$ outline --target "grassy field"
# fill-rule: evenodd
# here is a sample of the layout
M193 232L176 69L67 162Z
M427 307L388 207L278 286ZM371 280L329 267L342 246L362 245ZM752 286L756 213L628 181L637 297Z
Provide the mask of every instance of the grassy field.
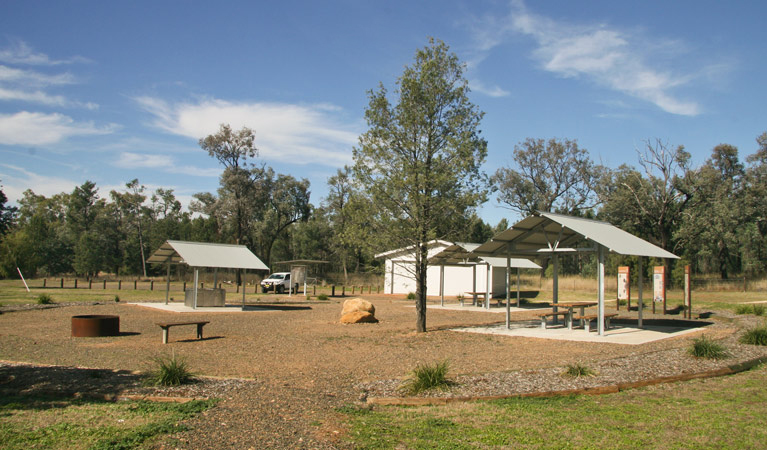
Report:
M37 448L54 449L114 449L143 448L158 436L184 430L179 422L213 406L214 401L194 401L182 404L172 403L159 403L140 401L112 402L27 396L23 397L0 397L0 447L8 450Z
M576 396L541 399L512 399L488 402L476 402L424 407L376 407L371 410L348 407L339 411L346 417L348 428L347 440L356 449L411 449L623 449L645 448L660 449L748 449L767 448L767 428L763 419L767 416L767 366L761 366L750 371L727 377L663 385L602 396Z

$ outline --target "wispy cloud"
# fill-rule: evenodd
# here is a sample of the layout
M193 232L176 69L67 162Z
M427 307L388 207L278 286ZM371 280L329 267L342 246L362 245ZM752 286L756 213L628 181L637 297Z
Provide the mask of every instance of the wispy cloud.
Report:
M473 78L470 82L470 87L472 91L478 92L494 98L505 97L510 95L510 92L505 90L500 87L496 85L489 87L480 81Z
M702 108L697 102L680 98L674 93L674 89L688 84L698 75L657 69L657 62L670 53L679 52L680 46L678 41L647 37L637 32L619 29L603 24L575 24L556 20L530 12L521 0L512 0L510 15L502 18L487 18L488 23L475 27L476 46L485 57L488 51L509 39L515 33L531 37L537 46L531 54L544 70L564 77L581 78L613 90L654 104L668 113L690 116L700 115Z
M34 70L0 64L0 101L18 101L39 104L52 107L67 107L84 108L92 110L98 109L98 105L92 102L82 102L69 99L61 95L48 93L48 90L58 86L75 84L79 82L75 76L69 72L57 73L46 73L39 70ZM75 61L61 61L51 60L47 55L33 52L29 46L22 41L17 41L14 47L0 50L0 62L18 66L23 65L54 66Z
M112 133L117 127L113 125L98 127L91 122L77 122L70 117L59 113L48 114L36 112L23 111L13 114L0 114L0 145L19 145L40 146L54 144L74 136L103 135Z
M140 106L154 116L154 125L170 133L197 139L216 132L222 123L226 123L237 129L246 126L256 131L256 145L262 158L300 164L321 164L335 166L349 163L351 159L351 148L357 143L358 132L353 125L345 124L339 116L341 112L337 106L325 104L309 105L258 102L248 103L238 103L221 100L204 100L197 103L183 103L171 104L155 97L140 97L135 99Z
M12 40L9 46L0 50L0 62L22 65L47 66L52 66L75 63L83 63L91 61L86 58L80 56L76 56L65 59L52 59L46 54L34 51L34 49L22 40Z
M114 165L121 168L134 169L140 168L157 170L169 173L183 174L192 176L209 177L218 177L221 173L221 168L202 168L186 165L179 165L176 159L169 155L154 154L127 152L122 152Z
M14 165L4 164L0 164L0 179L2 179L3 191L11 201L17 201L22 198L24 191L31 188L36 194L49 197L62 192L70 192L78 185L82 183L72 180L66 178L39 174Z

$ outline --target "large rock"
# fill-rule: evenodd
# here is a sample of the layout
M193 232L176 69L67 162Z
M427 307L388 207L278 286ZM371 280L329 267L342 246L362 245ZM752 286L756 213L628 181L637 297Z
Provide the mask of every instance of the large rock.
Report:
M343 316L350 312L359 311L367 312L374 316L375 312L375 308L373 304L361 298L354 298L344 301L343 307L341 315Z
M352 311L343 315L340 320L341 323L349 324L358 323L378 323L378 319L376 319L372 313L365 311Z

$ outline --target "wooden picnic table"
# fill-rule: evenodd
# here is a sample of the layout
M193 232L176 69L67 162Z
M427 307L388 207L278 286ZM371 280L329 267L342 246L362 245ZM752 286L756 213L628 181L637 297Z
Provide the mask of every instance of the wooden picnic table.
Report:
M573 309L576 308L580 308L580 315L583 316L586 309L584 308L598 305L598 302L594 301L571 301L573 302L568 302L548 303L553 307L560 307L568 309L571 317L572 317Z

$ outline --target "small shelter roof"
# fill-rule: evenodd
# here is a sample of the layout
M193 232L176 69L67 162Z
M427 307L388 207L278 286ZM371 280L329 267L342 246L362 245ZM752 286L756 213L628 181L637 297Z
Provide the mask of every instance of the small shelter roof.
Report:
M159 263L184 264L194 267L225 268L259 270L270 270L263 262L244 245L236 245L167 240L146 261L150 263Z
M509 254L520 256L535 254L579 251L568 246L584 238L604 247L609 251L625 255L678 259L677 256L661 248L606 222L552 213L539 212L518 222L508 229L496 235L489 241L473 250L475 254L483 256L505 256Z
M430 258L430 263L436 265L454 265L477 264L487 263L494 267L506 267L507 263L506 258L494 257L480 257L472 252L481 244L456 242ZM510 267L517 268L541 269L541 266L525 258L510 258Z

